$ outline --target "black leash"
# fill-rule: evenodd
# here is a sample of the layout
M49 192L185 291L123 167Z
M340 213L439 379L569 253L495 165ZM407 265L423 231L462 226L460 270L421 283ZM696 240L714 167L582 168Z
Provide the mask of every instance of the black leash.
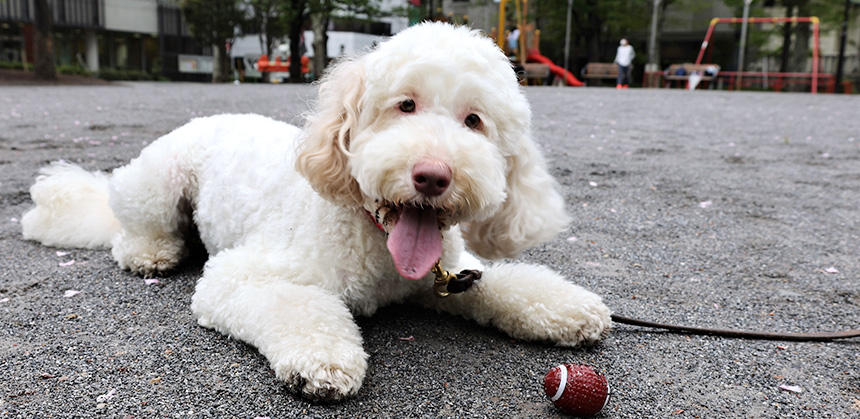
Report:
M698 335L708 335L732 338L768 340L819 342L860 337L860 329L856 329L837 332L789 333L771 332L761 332L730 329L718 329L673 325L641 320L614 314L611 317L614 322L624 324L652 328L664 329L671 332Z
M617 323L644 327L661 329L676 333L696 335L707 335L731 338L790 341L820 342L860 337L860 329L856 329L838 332L789 333L748 331L731 329L720 329L673 325L641 320L620 315L614 313L611 317L612 321ZM481 272L476 270L465 270L457 274L452 274L442 269L437 262L433 270L437 278L434 288L438 296L444 297L450 294L462 293L469 289L473 283L481 278Z

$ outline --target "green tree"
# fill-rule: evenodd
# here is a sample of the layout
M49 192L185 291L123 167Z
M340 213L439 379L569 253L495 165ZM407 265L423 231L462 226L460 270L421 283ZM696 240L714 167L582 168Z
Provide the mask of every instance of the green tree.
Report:
M260 42L261 51L271 58L275 43L282 39L286 36L288 28L285 21L281 19L282 11L285 2L282 0L245 0L245 3L250 11L250 16L248 19L244 32L250 34L257 34Z
M681 16L688 13L692 14L696 13L710 6L705 2L698 0L662 0L661 5L661 9L659 13L658 26L658 32L657 53L658 63L660 64L660 68L664 68L672 63L663 63L660 58L660 43L659 41L665 25L667 13L670 9L674 11L680 11Z
M258 33L260 38L261 49L271 58L275 43L282 41L284 37L288 38L290 55L289 60L290 64L289 79L290 83L300 83L304 81L301 72L301 59L303 52L303 33L311 12L311 2L316 0L244 0L250 11L251 17L246 20L245 33ZM264 72L264 78L268 76Z
M182 7L185 18L194 37L202 43L213 46L214 60L212 82L223 82L232 80L230 57L227 51L227 44L233 42L237 30L246 20L245 12L240 8L239 0L182 0Z
M810 52L810 42L812 38L812 28L810 23L795 23L787 22L781 25L776 26L772 32L760 32L750 31L749 47L759 47L765 43L770 36L782 36L782 43L780 48L771 54L780 56L779 72L808 72ZM841 22L841 15L843 0L782 0L774 3L774 7L784 7L784 17L803 17L816 16L820 18L822 32L835 29ZM743 5L743 0L723 0L726 5L735 9L736 15L740 15ZM762 15L763 10L758 2L754 2L751 11L751 16Z
M312 65L315 74L315 78L320 78L328 63L328 52L327 48L328 38L328 33L327 29L331 19L331 15L336 9L336 4L334 0L311 0L311 14L310 12L311 28L314 34L313 41L313 45L314 55Z
M287 7L284 11L284 18L288 25L288 30L290 50L290 74L289 81L292 83L300 83L304 82L301 71L301 58L303 54L303 32L310 13L309 0L286 0Z
M327 29L329 20L335 11L339 11L345 16L360 14L372 17L376 11L375 0L282 0L284 3L283 16L289 28L290 58L290 63L300 63L303 51L303 33L310 22L315 31L315 72L319 75L327 64ZM303 82L300 65L290 65L290 82L299 83Z
M638 51L644 52L647 41L647 31L650 23L652 2L639 0L573 0L572 12L571 49L571 57L572 63L568 63L571 68L580 66L588 61L611 61L614 57L618 39L627 36ZM541 29L541 52L557 63L562 62L566 20L566 14L558 11L567 11L567 0L546 0L529 7L533 14L529 19L536 22L537 28ZM636 59L644 59L645 54L639 53Z
M281 41L286 36L288 29L287 22L281 18L285 2L282 0L244 0L244 4L249 13L242 31L247 34L257 34L259 41L261 50L269 59L273 59L273 51L277 43ZM268 81L270 72L262 73L263 80Z
M300 63L290 66L290 82L299 83L304 81L301 71L301 58L304 52L304 31L309 28L314 32L313 48L314 52L313 66L316 78L320 76L328 63L327 56L328 27L333 15L344 17L362 15L367 17L379 15L377 0L243 0L250 13L242 29L246 33L257 33L260 37L261 48L267 55L271 56L276 42L282 41L285 36L289 39L290 63Z
M796 0L788 2L794 4L796 8L796 16L817 16L820 20L821 32L831 31L838 28L842 20L842 10L843 0ZM794 42L791 49L790 58L789 71L802 72L807 72L811 53L810 48L810 41L812 38L812 28L811 24L798 24L794 26Z
M328 37L327 30L332 17L336 12L339 17L353 17L360 15L371 17L381 15L376 0L309 0L309 12L311 27L314 33L313 48L314 52L313 65L315 75L318 79L328 64L328 52L327 47Z

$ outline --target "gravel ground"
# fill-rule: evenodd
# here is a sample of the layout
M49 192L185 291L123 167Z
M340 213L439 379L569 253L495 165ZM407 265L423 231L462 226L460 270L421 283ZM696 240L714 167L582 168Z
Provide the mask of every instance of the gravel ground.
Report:
M153 285L118 269L106 251L47 248L21 239L18 218L32 205L27 190L40 166L61 157L90 169L111 170L136 155L143 146L193 117L223 112L255 112L296 123L315 94L310 86L292 86L119 83L111 86L63 87L0 87L0 363L0 412L8 417L157 416L228 417L550 417L559 415L542 393L542 375L561 362L590 363L606 374L615 393L601 417L860 417L860 340L825 343L788 343L685 336L619 325L604 341L592 347L571 349L519 341L462 319L404 305L383 308L373 317L359 319L370 361L369 373L357 397L335 405L313 404L289 394L253 348L196 325L187 306L202 264L194 263ZM860 101L857 96L741 93L704 91L529 88L536 140L543 145L575 221L554 241L526 253L522 259L549 265L597 293L618 313L654 320L706 326L778 331L840 330L860 327ZM779 389L781 385L801 387L799 393Z

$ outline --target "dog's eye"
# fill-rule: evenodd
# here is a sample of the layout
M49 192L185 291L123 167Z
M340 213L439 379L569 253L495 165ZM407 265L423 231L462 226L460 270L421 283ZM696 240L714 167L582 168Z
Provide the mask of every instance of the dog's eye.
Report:
M402 112L407 113L411 113L415 111L415 103L412 99L407 99L401 102L400 103L399 108Z
M466 117L464 122L466 126L472 129L479 129L481 124L481 120L479 116L473 113L474 114L470 114Z

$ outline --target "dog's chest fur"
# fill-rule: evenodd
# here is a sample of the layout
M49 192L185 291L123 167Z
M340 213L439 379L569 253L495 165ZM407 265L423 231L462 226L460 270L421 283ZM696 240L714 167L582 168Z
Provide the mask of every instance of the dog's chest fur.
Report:
M227 249L250 245L259 247L260 263L272 266L272 274L292 278L295 283L317 286L339 295L353 312L363 315L373 314L378 307L401 300L419 288L432 286L432 278L428 277L418 281L405 279L398 275L386 246L387 235L377 227L362 209L343 207L325 200L313 191L307 181L294 170L294 143L297 132L292 126L271 120L260 120L256 125L259 129L245 135L241 142L224 135L216 145L205 141L188 146L198 148L194 161L183 163L191 166L196 180L194 187L187 192L194 205L194 222L211 257ZM443 234L443 262L462 252L464 245L458 228L451 228ZM225 199L224 189L230 189L230 199Z

